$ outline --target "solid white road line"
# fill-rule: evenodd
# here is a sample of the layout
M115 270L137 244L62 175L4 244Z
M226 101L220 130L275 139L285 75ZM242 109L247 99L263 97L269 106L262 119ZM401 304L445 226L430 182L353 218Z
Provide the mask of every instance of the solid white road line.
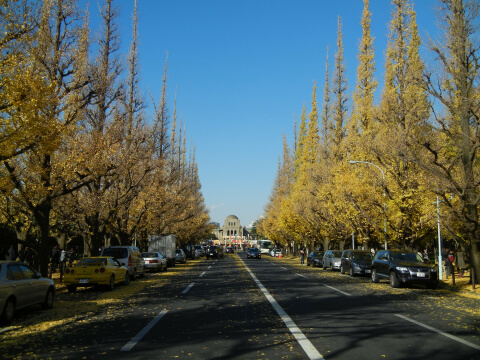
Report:
M143 337L168 311L169 310L163 310L146 326L131 340L119 351L125 351L123 352L130 351Z
M195 284L194 282L192 283L186 288L182 291L182 294L184 294L188 292Z
M435 328L422 323L399 314L394 315L403 319L411 322L425 328L447 337L477 350L480 350L480 346L479 346L468 341L462 339L453 335L447 333Z
M243 261L243 260L239 258L257 285L271 304L283 321L304 351L311 360L324 360L323 357L303 333L296 325L294 322L273 297Z

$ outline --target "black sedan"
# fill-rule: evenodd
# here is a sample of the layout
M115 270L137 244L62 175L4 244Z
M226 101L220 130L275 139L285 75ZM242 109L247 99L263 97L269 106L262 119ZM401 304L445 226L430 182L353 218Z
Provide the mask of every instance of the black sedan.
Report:
M261 253L259 249L257 248L249 248L247 252L247 259L252 258L262 259L261 258Z
M324 252L322 251L314 251L310 252L307 258L307 266L313 265L311 266L315 267L319 267L323 265L323 260Z

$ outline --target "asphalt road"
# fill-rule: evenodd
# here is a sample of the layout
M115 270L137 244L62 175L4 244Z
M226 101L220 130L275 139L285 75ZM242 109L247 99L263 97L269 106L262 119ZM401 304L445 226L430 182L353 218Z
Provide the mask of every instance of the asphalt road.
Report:
M35 354L35 359L280 359L397 359L480 360L480 320L477 316L480 299L460 297L443 290L431 290L420 288L391 289L386 280L373 285L369 278L354 278L334 272L284 262L265 256L260 260L246 258L245 253L241 252L218 260L201 260L180 276L163 286L152 286L137 294L131 301L108 308L99 313L85 316L65 326L64 331L55 331L55 337L44 334L33 334L25 342L29 348L34 340ZM0 358L27 359L20 354L0 354Z

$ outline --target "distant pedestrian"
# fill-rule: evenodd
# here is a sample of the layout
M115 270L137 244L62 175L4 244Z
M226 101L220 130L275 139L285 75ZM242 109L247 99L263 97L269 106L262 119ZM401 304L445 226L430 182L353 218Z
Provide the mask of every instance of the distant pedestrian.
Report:
M304 261L306 253L307 249L306 251L306 246L305 246L300 250L301 264L304 265Z
M7 254L8 254L7 260L14 261L16 258L16 252L14 246L15 245L11 245L9 249L8 250Z
M446 278L448 281L449 276L451 276L453 272L453 264L448 256L444 258L444 265Z
M460 251L455 254L455 266L457 267L458 271L458 275L460 278L463 277L464 273L466 269L466 265L463 252L461 251Z
M19 259L22 263L23 262L25 261L26 253L26 249L25 245L22 245L20 250L19 251Z
M61 255L58 245L54 245L54 246L51 252L51 260L52 272L55 272L55 270L58 266L60 261L60 255Z

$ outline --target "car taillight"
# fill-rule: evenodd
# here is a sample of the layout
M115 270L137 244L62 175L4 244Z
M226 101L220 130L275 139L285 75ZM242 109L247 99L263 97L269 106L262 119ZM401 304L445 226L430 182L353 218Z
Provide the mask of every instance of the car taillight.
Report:
M102 273L106 272L105 271L105 268L101 268L100 271Z
M129 255L128 262L128 266L132 266L132 257L133 256Z
M150 260L149 263L159 263L159 261L157 260Z
M72 269L68 269L67 267L66 272L67 273L74 273L74 270Z
M98 273L99 271L99 269L95 269L95 273Z

